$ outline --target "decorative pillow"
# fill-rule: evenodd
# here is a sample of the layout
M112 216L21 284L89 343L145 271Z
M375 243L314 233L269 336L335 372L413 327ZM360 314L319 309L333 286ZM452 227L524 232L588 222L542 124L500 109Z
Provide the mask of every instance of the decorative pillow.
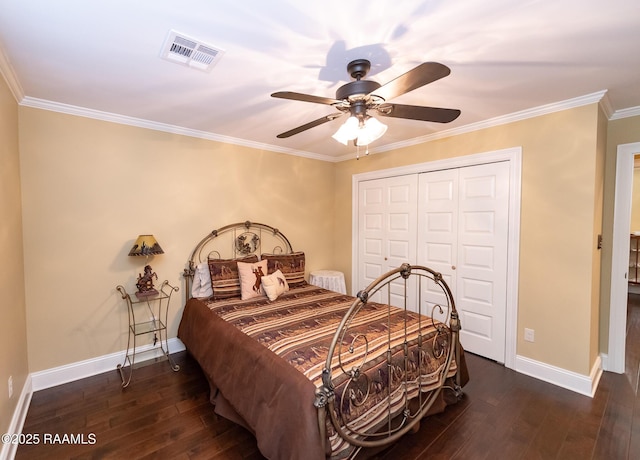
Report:
M289 286L284 275L280 270L276 270L273 274L262 277L262 287L269 300L272 301L276 300L278 296L285 292L289 291Z
M237 262L258 262L258 258L255 254L239 259L208 259L208 263L211 280L213 295L215 300L236 297L240 297L241 293Z
M196 266L194 275L193 280L191 292L192 297L199 298L209 297L213 296L211 275L210 274L208 264L204 261Z
M263 290L261 281L262 277L266 275L267 269L267 260L258 262L252 263L237 262L241 293L241 299L243 300L266 295Z
M261 254L261 260L267 260L268 264L268 274L273 274L276 270L280 270L283 274L290 288L302 286L306 284L305 277L305 256L304 252L296 252L289 254Z

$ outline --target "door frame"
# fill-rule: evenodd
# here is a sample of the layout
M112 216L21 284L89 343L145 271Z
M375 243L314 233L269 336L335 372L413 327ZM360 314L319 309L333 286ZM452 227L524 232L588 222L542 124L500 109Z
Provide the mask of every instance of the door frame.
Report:
M640 153L640 142L617 145L613 226L612 259L610 290L610 313L608 349L606 363L606 371L625 373L625 339L628 284L628 263L630 244L629 240L631 215L633 179L634 155Z
M357 265L359 245L358 228L358 191L360 182L370 180L402 175L413 174L506 161L510 163L508 242L507 267L507 281L505 330L505 367L515 369L516 365L517 343L517 329L519 266L521 193L522 175L522 147L514 147L506 149L486 152L386 169L352 175L352 280L357 280ZM353 295L361 288L353 283L351 287Z

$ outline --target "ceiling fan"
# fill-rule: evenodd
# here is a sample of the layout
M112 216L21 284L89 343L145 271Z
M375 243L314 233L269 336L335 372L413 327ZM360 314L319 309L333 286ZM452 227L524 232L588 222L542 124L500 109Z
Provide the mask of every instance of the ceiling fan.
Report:
M367 59L359 59L350 62L347 66L347 71L354 80L337 89L335 98L330 98L286 91L272 93L271 97L330 105L339 111L302 125L277 135L277 138L287 138L294 135L338 118L346 113L350 114L349 118L332 137L346 145L352 139L357 146L366 145L382 136L386 130L386 126L370 115L370 112L385 117L401 118L433 122L446 123L453 121L460 115L461 110L389 103L388 100L401 95L444 77L450 74L450 69L445 65L434 62L425 62L384 85L371 80L363 79L370 70L371 64Z

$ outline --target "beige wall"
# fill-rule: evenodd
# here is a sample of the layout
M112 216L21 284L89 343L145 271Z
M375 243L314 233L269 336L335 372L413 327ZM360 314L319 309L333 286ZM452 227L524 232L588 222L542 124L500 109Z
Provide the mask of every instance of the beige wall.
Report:
M18 105L0 73L0 208L2 216L0 223L0 289L3 299L0 303L0 373L0 432L7 432L28 374L26 323L26 307L24 286L23 246L18 133ZM11 375L13 380L13 397L8 399L8 380Z
M603 153L598 151L598 136L602 134L601 116L597 103L510 124L438 140L421 145L341 163L336 166L336 267L351 275L351 175L358 173L520 146L522 150L522 184L519 300L517 354L587 376L594 363L598 340L593 310L597 308L599 294L590 287L599 268L599 252L595 251L597 235L601 230L601 215L597 210L602 200L602 175ZM522 335L524 327L535 329L536 343L524 342Z
M591 291L590 338L590 361L594 362L600 354L599 340L600 328L601 295L602 285L601 281L602 265L602 242L597 239L602 237L603 231L604 183L606 158L606 148L608 119L601 109L598 112L595 166L594 195L594 212L593 229L594 241L591 247L592 255Z
M126 256L136 236L143 233L154 233L166 253L149 260L158 276L182 288L170 307L169 337L175 337L183 306L184 288L181 273L195 244L211 230L230 223L251 220L273 225L287 235L295 249L307 252L308 270L332 267L332 245L334 196L329 192L333 187L334 164L291 156L24 107L20 107L20 122L26 285L28 312L29 368L34 372L122 350L126 347L127 315L125 306L114 288L120 283L134 293L136 278L144 263L141 259Z

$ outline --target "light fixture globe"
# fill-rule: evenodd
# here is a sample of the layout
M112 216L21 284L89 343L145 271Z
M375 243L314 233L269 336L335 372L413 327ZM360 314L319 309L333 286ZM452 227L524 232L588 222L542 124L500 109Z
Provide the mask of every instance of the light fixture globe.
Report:
M358 136L359 130L359 120L354 116L350 116L344 124L342 124L336 133L332 137L339 142L345 145L347 145L349 141L354 139Z
M359 129L356 141L356 146L365 146L376 140L382 136L387 131L387 126L372 116L366 119L363 127Z
M347 120L332 137L343 144L347 146L349 141L354 140L356 146L365 146L381 137L387 130L388 127L375 118L368 116L359 118L355 116L351 116Z

